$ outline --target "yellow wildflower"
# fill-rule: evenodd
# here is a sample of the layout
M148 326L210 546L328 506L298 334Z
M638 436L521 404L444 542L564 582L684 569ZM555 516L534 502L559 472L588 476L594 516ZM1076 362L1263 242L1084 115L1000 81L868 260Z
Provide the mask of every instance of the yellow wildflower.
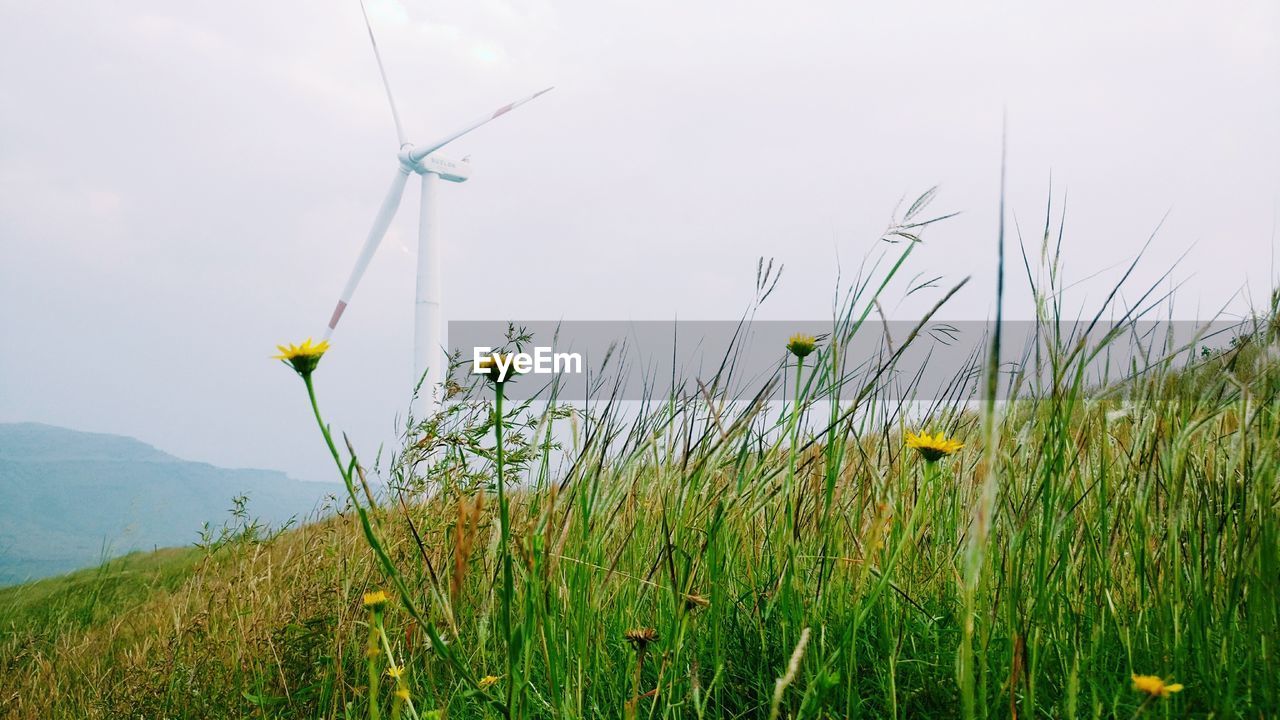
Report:
M933 437L927 433L917 434L907 431L905 439L907 446L917 450L926 461L931 463L950 455L963 448L964 444L953 439L946 438L944 434L940 432Z
M816 348L817 342L814 336L801 333L797 333L790 337L786 346L787 350L798 358L802 359L813 352Z
M300 375L306 378L314 371L321 358L330 348L330 343L326 340L316 343L310 337L300 344L278 345L279 354L271 357L289 365Z
M404 673L404 667L392 667L388 668L387 673L390 677L394 679L398 679L402 677Z
M1132 686L1135 691L1144 693L1151 697L1165 697L1183 690L1183 685L1179 683L1172 683L1166 684L1159 676L1132 674Z
M486 675L477 682L478 687L482 690L486 690L496 684L500 679L500 677L492 675Z
M390 602L390 596L384 591L378 590L373 592L364 594L363 599L363 604L365 608L376 610L383 608L386 604Z
M399 699L407 702L410 698L410 694L408 689L402 687L396 689L394 695Z
M499 384L511 381L518 373L514 366L515 355L510 354L494 353L480 359L476 364L476 370L485 375L493 382Z

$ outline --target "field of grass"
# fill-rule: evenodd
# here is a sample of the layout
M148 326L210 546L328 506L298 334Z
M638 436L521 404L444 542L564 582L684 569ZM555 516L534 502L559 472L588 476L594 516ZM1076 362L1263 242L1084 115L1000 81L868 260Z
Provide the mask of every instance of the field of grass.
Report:
M1128 340L1122 328L1138 314L1115 311L1120 330L1099 340L1060 336L1056 251L1042 250L1047 278L1035 288L1044 340L1035 376L976 359L956 377L975 378L976 394L935 403L918 418L899 410L913 389L891 375L894 356L848 364L838 350L869 321L878 290L919 245L909 238L852 288L818 349L800 363L791 355L758 394L731 394L728 373L683 396L652 398L639 410L600 396L587 413L556 404L504 407L492 382L461 391L444 413L412 428L405 447L381 472L391 489L373 493L334 422L332 450L351 493L341 513L273 537L233 538L220 547L129 558L103 569L0 592L0 716L16 718L485 718L1272 717L1280 712L1280 378L1275 321L1258 324L1225 350L1183 353L1105 388L1092 385L1084 370L1091 358ZM965 447L932 463L905 443L907 433L922 429L955 438ZM1133 674L1159 676L1182 690L1155 696L1134 688ZM993 380L1018 387L1014 401L997 403L987 391ZM384 590L392 599L384 608L365 608L364 595ZM322 408L326 378L322 364L312 376ZM786 386L783 406L760 401Z

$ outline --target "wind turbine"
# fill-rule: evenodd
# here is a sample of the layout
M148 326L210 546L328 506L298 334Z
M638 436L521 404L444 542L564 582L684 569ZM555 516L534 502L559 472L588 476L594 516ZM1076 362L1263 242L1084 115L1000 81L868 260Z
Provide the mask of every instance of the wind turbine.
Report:
M416 174L421 178L419 233L414 322L414 362L415 382L422 380L423 396L418 403L429 411L437 406L433 390L439 385L446 362L444 329L441 310L440 240L436 224L436 185L441 180L457 183L465 182L470 175L468 158L452 160L437 153L445 146L502 115L550 91L550 87L504 106L445 136L423 145L415 145L407 140L363 0L361 9L393 118L399 144L395 174L331 316L324 334L326 340L331 337L371 260L396 214L410 176Z

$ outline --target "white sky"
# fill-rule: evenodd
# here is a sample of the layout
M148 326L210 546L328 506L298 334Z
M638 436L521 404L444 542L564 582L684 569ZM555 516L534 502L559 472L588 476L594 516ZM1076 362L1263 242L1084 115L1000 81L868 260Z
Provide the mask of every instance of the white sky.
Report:
M954 302L951 318L986 318L991 306L1001 115L1009 116L1009 212L1036 238L1052 172L1056 198L1069 197L1065 252L1070 276L1080 278L1131 259L1166 212L1170 213L1133 286L1157 277L1182 255L1178 317L1204 316L1247 286L1256 304L1269 289L1280 172L1280 5L1273 2L846 3L371 0L371 14L410 137L421 141L548 84L558 89L458 142L451 155L472 155L473 180L441 188L446 313L457 319L734 319L750 299L757 256L774 256L788 268L765 317L825 318L838 264L850 270L870 251L899 199L941 184L936 210L965 212L930 232L905 273L975 278ZM137 437L181 456L225 465L281 468L301 477L330 477L299 383L267 358L276 342L320 332L394 168L395 137L356 2L0 1L0 421L34 420ZM367 447L391 435L409 385L416 216L416 180L321 369L321 392L331 420ZM905 319L938 296L897 306L898 288L887 304ZM1101 300L1097 283L1079 288L1078 303ZM1026 293L1018 292L1010 314L1027 317Z

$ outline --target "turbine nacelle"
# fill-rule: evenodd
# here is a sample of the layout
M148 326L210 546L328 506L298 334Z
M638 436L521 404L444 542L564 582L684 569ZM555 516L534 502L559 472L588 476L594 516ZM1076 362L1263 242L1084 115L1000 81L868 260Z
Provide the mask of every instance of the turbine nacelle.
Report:
M421 175L432 173L447 181L457 183L465 182L470 176L471 169L469 159L455 160L436 153L429 154L419 160L415 160L412 155L415 148L411 145L406 145L399 153L398 158L402 167L409 171Z

